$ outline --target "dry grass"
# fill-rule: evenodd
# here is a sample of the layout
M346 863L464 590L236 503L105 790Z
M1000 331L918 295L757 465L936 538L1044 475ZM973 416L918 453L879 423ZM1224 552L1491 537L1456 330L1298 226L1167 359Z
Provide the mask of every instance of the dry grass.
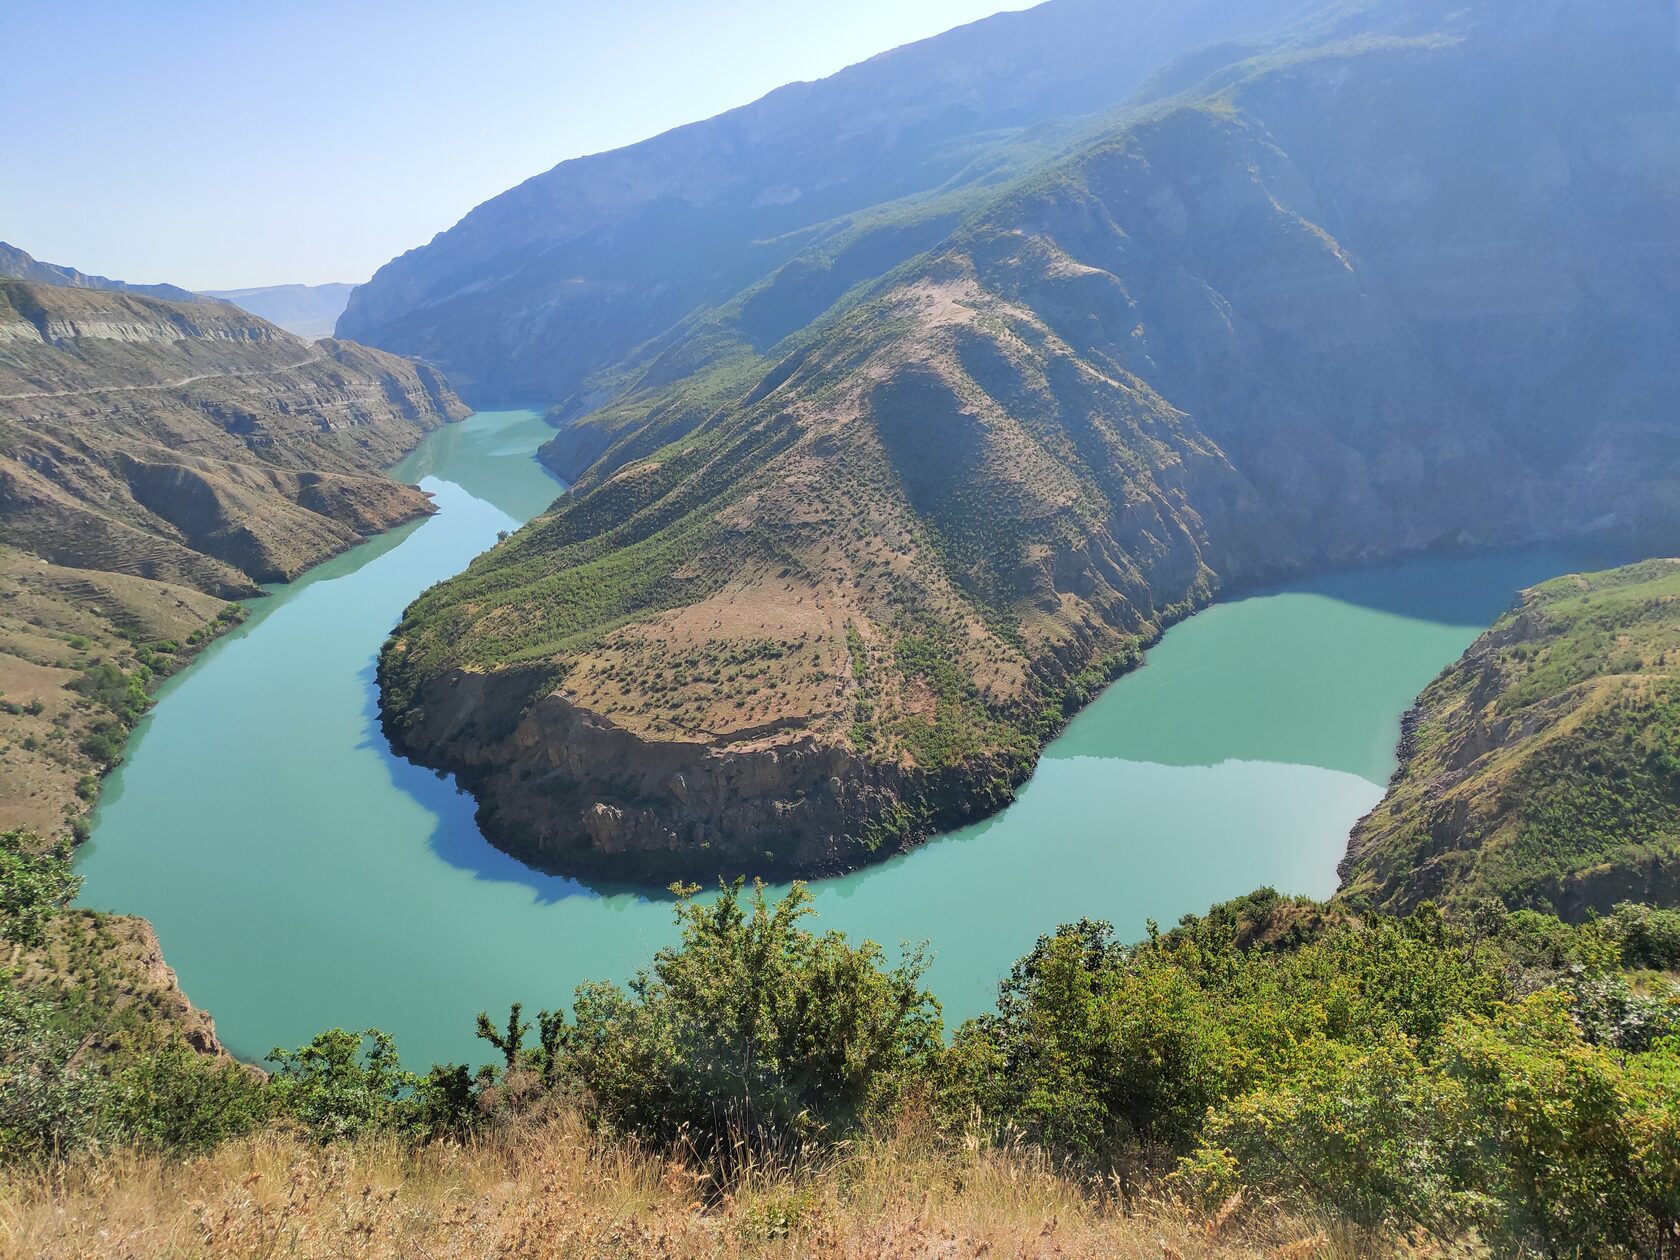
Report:
M1238 1199L1208 1217L1153 1203L1125 1212L1114 1198L1087 1192L1026 1154L973 1150L953 1156L921 1141L903 1138L861 1145L810 1174L760 1173L721 1195L688 1167L591 1134L577 1119L567 1116L513 1127L468 1146L409 1149L385 1140L322 1149L280 1133L228 1144L210 1156L184 1161L121 1151L52 1171L10 1172L0 1183L0 1244L6 1256L67 1257L519 1257L1034 1257L1205 1258L1318 1257L1343 1260L1379 1254L1369 1242ZM1393 1255L1426 1255L1402 1246Z
M225 600L161 581L54 565L9 546L0 545L0 702L0 823L0 829L24 827L49 837L61 836L88 808L92 794L78 786L101 769L80 747L95 724L111 715L70 688L89 666L108 662L129 673L136 667L134 643L172 639L182 644L181 661L197 649L186 641L193 632L215 627Z

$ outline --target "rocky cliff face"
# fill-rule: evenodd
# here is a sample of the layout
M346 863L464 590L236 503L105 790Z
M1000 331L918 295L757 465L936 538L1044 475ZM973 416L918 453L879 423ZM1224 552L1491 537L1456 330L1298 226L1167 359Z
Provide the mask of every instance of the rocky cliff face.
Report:
M1667 350L1680 336L1680 135L1673 14L1639 4L1417 3L1327 8L1289 47L1227 65L1193 91L1140 113L947 221L936 244L823 301L832 249L796 258L759 288L634 357L613 401L560 438L553 456L578 482L554 512L413 605L381 661L387 725L401 748L465 775L499 844L560 869L660 878L851 866L1006 800L1047 737L1165 624L1226 586L1282 571L1442 546L1507 544L1605 529L1674 538L1680 370ZM777 285L817 303L815 315L766 346L752 303Z
M61 564L161 579L230 597L255 593L258 583L286 579L371 533L427 511L422 494L379 475L428 430L466 412L436 369L341 341L310 344L224 303L167 303L138 295L0 282L0 538Z

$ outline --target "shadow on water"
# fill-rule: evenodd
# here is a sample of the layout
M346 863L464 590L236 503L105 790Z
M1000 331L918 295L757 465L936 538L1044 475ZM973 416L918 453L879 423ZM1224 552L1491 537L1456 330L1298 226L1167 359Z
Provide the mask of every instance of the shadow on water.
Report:
M377 755L392 788L420 806L436 821L426 843L441 860L479 880L522 886L530 891L536 902L547 907L574 897L597 898L613 891L588 886L574 879L545 873L529 866L494 847L483 836L476 823L476 807L473 797L449 774L429 769L395 753L384 733L379 715L376 661L370 661L357 675L363 697L363 735L357 746Z
M1521 589L1573 572L1587 572L1632 563L1650 552L1606 543L1583 542L1497 551L1431 553L1402 561L1343 567L1283 581L1239 594L1231 603L1286 593L1316 595L1388 614L1447 625L1485 627L1509 609Z
M393 789L422 807L435 821L426 844L440 860L480 881L514 885L528 889L535 903L548 907L572 898L605 899L628 897L654 902L675 901L668 889L607 881L585 881L537 869L495 847L483 835L477 823L475 799L448 773L429 769L396 753L383 732L378 705L377 664L371 660L357 675L365 701L362 710L364 729L357 747L377 755Z
M626 977L676 936L666 892L540 873L489 845L476 826L474 801L454 782L394 754L377 715L375 658L406 604L561 492L528 454L553 432L536 413L487 413L431 436L398 475L432 489L441 512L328 562L270 598L166 688L104 792L80 867L88 879L84 904L150 916L188 994L217 1015L226 1043L247 1055L305 1039L321 1027L379 1025L394 1034L412 1066L477 1054L469 1012L515 1000L558 1005L581 980ZM1110 688L1067 728L1009 810L871 869L813 885L824 927L887 943L929 938L937 955L929 982L956 1018L990 1006L998 979L1044 929L1086 915L1114 920L1124 935L1266 883L1319 896L1330 891L1349 825L1376 802L1392 764L1398 714L1525 585L1585 565L1570 554L1454 557L1324 575L1216 606L1173 630L1139 669Z

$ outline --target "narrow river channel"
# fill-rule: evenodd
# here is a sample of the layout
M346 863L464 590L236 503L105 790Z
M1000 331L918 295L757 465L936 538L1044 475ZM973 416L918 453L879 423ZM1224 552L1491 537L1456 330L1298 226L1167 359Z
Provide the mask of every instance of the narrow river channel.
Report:
M583 979L624 978L674 935L666 899L536 874L490 848L475 829L472 802L448 781L392 756L376 722L374 660L408 602L549 504L560 488L530 455L551 432L536 411L483 412L430 436L395 472L435 495L437 515L364 544L253 604L251 617L165 686L106 785L79 861L85 905L149 917L189 997L212 1012L228 1047L251 1060L335 1026L389 1030L410 1066L486 1057L471 1031L477 1010L562 1005ZM1212 608L1171 631L1140 670L1108 689L1050 748L1017 802L1004 813L873 869L818 885L819 924L887 944L927 940L936 958L929 979L953 1022L990 1006L997 981L1042 932L1084 915L1112 920L1126 937L1267 883L1289 892L1328 895L1350 826L1379 799L1392 767L1399 718L1418 691L1492 620L1520 587L1580 565L1561 553L1529 552L1468 558L1434 558L1318 578Z

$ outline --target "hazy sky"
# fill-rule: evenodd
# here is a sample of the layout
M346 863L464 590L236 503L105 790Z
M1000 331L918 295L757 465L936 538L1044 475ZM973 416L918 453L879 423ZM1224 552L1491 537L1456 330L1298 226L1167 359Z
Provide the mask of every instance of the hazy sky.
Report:
M0 45L6 60L7 133L0 177L0 237L45 260L131 281L211 288L365 279L387 259L449 227L475 204L566 158L618 146L749 101L784 82L817 78L868 56L1006 8L1028 7L1025 0L479 0L0 0Z

